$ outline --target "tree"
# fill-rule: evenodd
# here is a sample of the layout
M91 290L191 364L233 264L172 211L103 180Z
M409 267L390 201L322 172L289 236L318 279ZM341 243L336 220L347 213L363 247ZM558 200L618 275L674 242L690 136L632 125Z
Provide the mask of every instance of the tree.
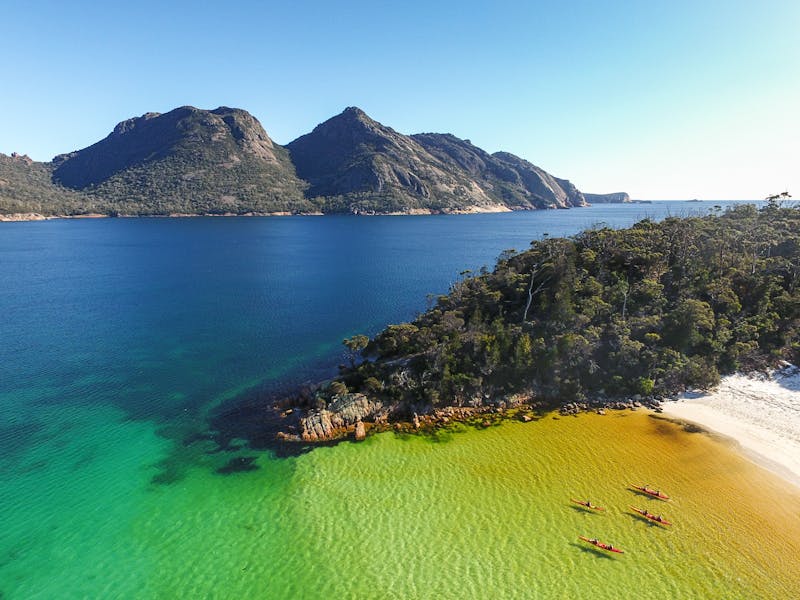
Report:
M355 362L357 357L362 350L366 348L369 342L369 338L365 335L359 334L343 340L343 344L349 349L349 357L351 362L351 366L355 367Z

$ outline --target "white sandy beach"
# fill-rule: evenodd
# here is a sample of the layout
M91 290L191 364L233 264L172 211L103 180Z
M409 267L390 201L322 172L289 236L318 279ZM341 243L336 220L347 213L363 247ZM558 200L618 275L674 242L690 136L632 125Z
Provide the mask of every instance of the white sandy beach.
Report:
M687 394L676 402L663 403L664 416L697 424L706 429L734 439L740 446L746 456L800 487L800 367L788 366L769 377L750 377L742 375L725 376L718 388L712 392L704 394Z

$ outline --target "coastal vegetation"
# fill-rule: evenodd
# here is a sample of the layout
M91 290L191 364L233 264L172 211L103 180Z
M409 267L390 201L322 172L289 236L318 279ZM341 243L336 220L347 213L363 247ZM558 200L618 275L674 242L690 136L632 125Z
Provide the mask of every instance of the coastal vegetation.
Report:
M371 340L359 335L344 342L351 352L360 352L364 360L340 367L340 377L316 394L311 412L352 410L357 403L342 403L345 390L352 397L363 395L361 416L421 414L446 407L484 407L512 397L553 406L599 399L658 399L691 388L707 388L717 383L721 374L766 368L783 360L800 361L800 210L770 203L761 210L750 204L697 217L642 221L627 229L595 228L568 238L541 239L524 252L505 251L494 269L466 275L413 322L388 326Z
M26 213L70 215L94 212L106 207L98 207L82 193L53 183L52 178L53 164L33 161L28 156L15 154L7 155L0 153L0 215Z

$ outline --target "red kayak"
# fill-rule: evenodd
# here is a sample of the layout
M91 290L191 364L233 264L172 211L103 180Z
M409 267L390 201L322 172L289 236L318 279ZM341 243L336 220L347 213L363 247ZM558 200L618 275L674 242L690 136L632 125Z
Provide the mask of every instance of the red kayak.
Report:
M572 498L570 498L571 501L584 507L592 510L599 511L604 511L605 508L593 505L588 501L583 501Z
M578 538L598 548L608 551L616 553L624 553L624 551L618 548L613 547L613 545L601 542L596 539L592 539L582 536Z
M637 490L650 496L656 498L663 500L670 500L670 497L668 495L664 494L658 490L652 489L647 486L639 486L631 484L632 488Z
M637 507L630 506L631 509L646 518L653 522L664 525L668 526L672 526L672 523L664 519L659 515L651 513L645 509L635 508Z

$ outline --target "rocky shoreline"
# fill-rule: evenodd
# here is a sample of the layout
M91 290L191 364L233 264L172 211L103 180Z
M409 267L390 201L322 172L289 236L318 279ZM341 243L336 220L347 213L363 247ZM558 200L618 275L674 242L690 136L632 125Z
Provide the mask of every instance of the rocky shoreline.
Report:
M206 217L272 217L295 216L317 216L336 215L342 213L304 212L297 212L282 211L278 212L214 213L172 213L164 215L135 215L121 214L113 215L96 213L72 215L46 215L38 213L14 213L0 214L0 222L23 222L62 219L129 218L183 218ZM458 215L512 212L512 209L498 205L490 205L488 206L471 206L461 209L444 209L440 210L426 209L410 209L403 211L384 212L366 211L354 211L348 214L359 216L403 216L436 215ZM527 211L532 209L524 208L519 210Z
M470 406L448 406L444 407L414 406L403 404L385 404L360 393L345 393L334 395L324 407L312 407L319 398L319 389L311 392L306 388L293 395L267 401L262 398L238 406L217 417L212 429L216 432L214 436L220 447L225 448L231 438L246 438L253 449L271 449L281 456L297 455L315 447L334 444L347 440L361 441L370 435L390 431L407 434L431 434L459 425L487 428L503 421L515 420L526 422L536 421L551 412L563 417L592 412L603 415L610 411L627 411L641 408L661 412L661 404L664 398L634 396L630 398L598 398L581 402L570 402L559 404L539 400L530 394L516 394L491 401L485 399Z
M603 394L582 401L556 402L541 399L531 392L517 393L497 398L475 397L470 405L437 407L399 402L390 404L360 393L345 392L331 395L331 382L319 384L304 384L267 396L254 390L212 418L209 433L202 437L215 441L221 451L231 449L235 440L246 440L248 447L254 450L270 450L280 457L295 456L309 451L316 447L334 445L344 441L362 441L371 435L390 431L400 434L432 435L461 426L486 428L508 421L534 422L549 414L555 419L587 413L605 415L611 412L646 410L670 416L670 409L666 404L672 404L687 394L696 395L698 390L684 390L684 395L634 395L627 397L609 397ZM767 377L761 370L738 375L753 379Z

